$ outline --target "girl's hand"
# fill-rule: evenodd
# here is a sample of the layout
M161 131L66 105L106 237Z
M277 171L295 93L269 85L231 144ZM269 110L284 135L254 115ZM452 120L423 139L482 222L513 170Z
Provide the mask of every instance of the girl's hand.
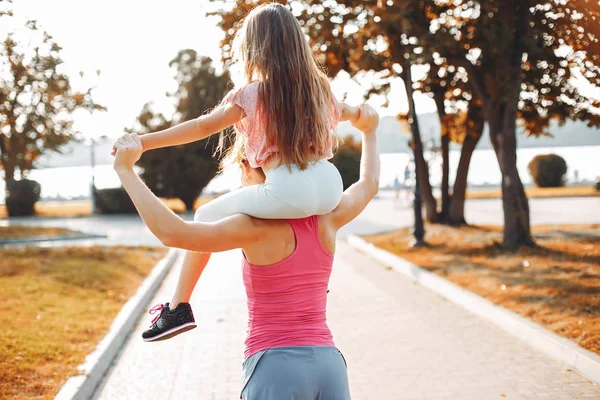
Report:
M115 150L115 159L113 163L113 167L116 171L125 170L132 170L134 164L140 159L142 152L142 146L140 138L137 134L125 134L114 143L113 147Z
M352 125L356 128L362 132L366 134L375 133L379 123L379 116L377 112L370 106L366 104L363 104L358 107L359 109L359 118L356 120L351 120Z
M115 141L111 150L111 155L114 156L116 155L117 151L117 146L116 148L117 141ZM137 136L139 135L136 134L132 134ZM121 136L123 137L126 135Z

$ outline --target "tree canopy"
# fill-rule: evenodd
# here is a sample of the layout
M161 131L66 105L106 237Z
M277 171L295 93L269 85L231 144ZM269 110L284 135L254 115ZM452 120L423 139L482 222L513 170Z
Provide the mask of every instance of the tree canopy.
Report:
M0 44L0 164L4 170L6 182L12 180L17 170L22 179L30 169L34 169L36 160L46 151L60 151L61 146L74 138L72 127L71 113L78 108L87 106L86 102L92 99L73 90L68 76L58 70L63 61L60 56L61 48L48 33L40 30L35 21L26 21L25 27L32 37L36 38L32 46L25 46L16 39L16 32L9 32ZM10 12L5 12L0 18L14 18ZM93 105L97 109L105 109L99 105Z
M188 210L192 210L196 199L217 173L219 168L219 161L214 155L219 139L214 136L182 146L169 147L145 152L138 164L144 169L141 177L157 196L181 199ZM217 74L210 58L201 56L194 50L186 49L179 52L169 65L175 69L175 78L178 84L177 90L169 95L175 102L175 114L169 119L162 114L154 112L150 104L146 104L137 119L137 125L133 130L141 134L162 130L190 119L198 117L214 107L221 101L227 92L230 79L228 73Z
M385 94L390 90L389 79L400 77L404 80L410 102L413 88L439 95L448 84L458 84L455 90L444 92L444 104L450 97L463 93L466 103L475 98L490 129L490 135L502 173L504 218L504 245L511 248L533 243L530 231L528 202L516 166L516 123L521 120L528 134L538 135L546 133L551 121L582 120L593 126L600 126L600 102L582 93L574 78L585 80L596 87L600 87L600 3L592 0L555 0L551 1L521 0L454 0L360 1L356 0L306 1L278 1L289 6L303 26L313 49L332 75L344 70L353 75L373 70L379 79L370 92ZM251 9L264 1L223 1L221 27L228 35L223 42L223 60L228 63L231 58L231 36L238 27L237 23ZM429 67L428 82L413 84L409 68L417 63ZM418 149L419 136L413 107L408 117Z

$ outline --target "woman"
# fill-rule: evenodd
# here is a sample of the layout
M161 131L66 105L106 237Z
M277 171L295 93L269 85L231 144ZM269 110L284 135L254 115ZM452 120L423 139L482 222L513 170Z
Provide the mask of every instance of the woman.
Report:
M243 249L243 272L248 301L249 324L243 368L242 399L261 400L310 399L345 400L350 398L345 361L333 342L331 333L326 323L326 294L333 261L336 232L359 214L378 191L379 163L375 131L378 124L378 115L371 107L364 105L360 107L360 117L354 124L362 133L362 155L359 180L345 191L338 206L328 214L293 220L262 220L243 214L237 214L214 223L190 222L184 221L165 206L145 185L133 171L133 166L143 152L138 135L126 135L117 141L114 168L147 226L166 246L199 252L216 252L239 248ZM244 182L256 185L265 179L260 169L252 169L247 162L242 162Z

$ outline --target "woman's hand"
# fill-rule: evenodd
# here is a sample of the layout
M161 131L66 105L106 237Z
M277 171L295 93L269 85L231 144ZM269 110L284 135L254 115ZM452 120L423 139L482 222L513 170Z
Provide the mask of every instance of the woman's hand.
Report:
M339 103L340 115L342 121L344 121L348 120L352 123L356 122L359 119L360 115L360 109L361 108L357 107L350 106L344 103Z
M111 155L114 156L115 156L117 152L117 148L116 146L117 142L120 138L113 144L111 151ZM122 138L124 137L128 134L126 134L121 137ZM139 135L135 134L133 134L137 136ZM142 148L142 153L143 151L143 146Z
M113 167L116 171L131 170L133 169L133 165L139 160L143 151L141 141L137 134L125 134L117 140L113 146L115 153L115 159L113 163Z
M352 125L357 129L366 134L374 134L378 126L379 122L379 116L377 112L370 106L366 104L363 104L358 107L359 109L359 117L355 120L351 120Z

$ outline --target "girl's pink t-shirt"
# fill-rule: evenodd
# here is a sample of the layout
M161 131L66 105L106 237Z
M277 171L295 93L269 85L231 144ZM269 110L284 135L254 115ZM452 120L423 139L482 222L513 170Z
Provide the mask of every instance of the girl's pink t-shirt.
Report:
M242 108L246 116L235 124L236 130L246 138L246 156L252 168L256 168L261 167L270 156L278 151L277 146L272 144L267 143L264 118L262 118L259 112L259 103L258 92L260 82L256 81L248 84L238 89L231 90L225 97L225 102L235 104ZM331 125L332 130L337 125L340 119L340 113L336 103L332 108L330 115ZM332 139L330 135L327 145L325 149L316 149L321 154L325 154L327 159L333 158L332 143Z
M248 322L244 356L247 358L262 350L278 347L293 346L335 346L332 335L326 321L327 291L333 263L333 255L324 248L319 238L318 225L318 216L288 220L294 232L297 247L286 259L267 266L256 266L249 263L244 256L243 261L243 280L247 297Z

